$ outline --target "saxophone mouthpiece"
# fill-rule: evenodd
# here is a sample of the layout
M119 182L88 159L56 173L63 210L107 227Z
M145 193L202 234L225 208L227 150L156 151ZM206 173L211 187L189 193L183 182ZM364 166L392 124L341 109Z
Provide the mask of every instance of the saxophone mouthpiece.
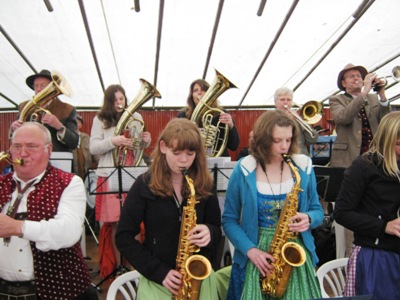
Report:
M187 169L185 168L180 168L181 171L184 177L185 176L187 175Z

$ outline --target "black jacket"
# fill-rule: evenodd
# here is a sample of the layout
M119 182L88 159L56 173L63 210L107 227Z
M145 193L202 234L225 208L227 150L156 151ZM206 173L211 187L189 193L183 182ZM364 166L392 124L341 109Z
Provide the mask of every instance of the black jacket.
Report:
M387 176L383 171L382 166L378 164L376 157L369 155L367 156L360 156L355 159L350 167L345 171L342 186L336 201L334 213L334 219L340 224L354 232L354 244L361 246L381 249L400 253L400 239L393 235L386 234L385 229L388 222L397 218L400 207L400 183L397 178Z
M180 231L179 211L173 197L166 198L162 198L153 194L148 187L149 177L142 174L137 179L130 190L123 206L116 236L116 244L122 255L133 266L144 276L150 280L154 281L161 285L168 272L176 267L176 260ZM208 226L211 234L211 243L206 247L201 249L200 254L206 256L211 262L221 236L221 213L217 197L211 195L208 199L202 200L196 205L197 220L197 224L204 224ZM142 245L134 238L140 231L140 223L144 221L145 233L145 240ZM186 198L182 204L186 206Z

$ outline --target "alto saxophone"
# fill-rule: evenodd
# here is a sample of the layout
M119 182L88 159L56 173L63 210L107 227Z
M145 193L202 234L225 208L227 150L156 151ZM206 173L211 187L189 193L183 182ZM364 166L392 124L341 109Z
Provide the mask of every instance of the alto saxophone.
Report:
M197 202L195 195L195 191L192 179L187 174L187 169L182 169L183 176L184 175L190 190L190 194L187 200L187 204L183 209L180 233L178 251L176 261L176 269L183 275L183 283L178 293L174 298L177 300L187 300L185 299L196 300L199 296L199 292L202 281L210 275L211 271L211 265L208 259L201 255L192 255L201 249L188 241L188 234L196 225L197 218L196 213L195 206Z
M293 164L289 155L283 153L283 158L289 166L294 176L295 182L291 192L286 197L284 206L279 219L273 239L270 245L269 252L274 258L275 260L273 273L269 276L264 277L261 281L261 288L263 293L271 295L278 298L282 296L285 292L293 267L298 267L304 264L306 259L306 255L304 250L299 244L292 241L296 237L296 233L288 230L289 219L297 214L298 202L298 194L301 190L300 185L301 180L298 170Z

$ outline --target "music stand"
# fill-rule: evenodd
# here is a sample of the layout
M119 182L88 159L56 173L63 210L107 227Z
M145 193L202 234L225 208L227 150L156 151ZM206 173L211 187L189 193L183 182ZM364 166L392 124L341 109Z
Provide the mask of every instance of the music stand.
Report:
M118 166L114 168L107 167L99 168L97 169L112 169L111 173L107 176L103 182L94 189L92 190L90 186L90 179L89 182L89 192L91 195L110 194L118 194L118 197L120 206L120 210L122 210L122 195L128 192L131 187L133 183L139 175L145 172L149 168L145 167L126 167ZM126 272L131 271L123 263L123 257L120 252L120 264L114 268L115 269L111 272L96 285L92 284L98 291L100 286L107 280L111 278L115 278L117 274L122 274ZM97 190L108 181L109 191L105 192L98 192ZM128 172L129 169L132 172Z
M332 202L335 202L338 194L340 190L345 168L333 167L318 166L314 166L315 173L317 182L317 190L320 200L328 202L328 212L330 215L333 211L333 207Z

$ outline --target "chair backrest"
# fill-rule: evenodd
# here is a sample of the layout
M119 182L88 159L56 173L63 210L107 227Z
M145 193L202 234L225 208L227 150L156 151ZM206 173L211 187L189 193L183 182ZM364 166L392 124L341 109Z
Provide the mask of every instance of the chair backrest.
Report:
M337 259L327 262L319 267L316 274L320 285L322 297L325 298L329 298L330 296L325 288L324 282L328 283L329 289L333 295L333 297L339 297L343 296L343 292L346 280L346 269L348 258L341 258Z
M118 292L123 295L124 299L129 300L135 300L136 298L137 289L139 282L140 273L135 270L123 274L116 278L111 284L108 290L106 300L115 300Z

